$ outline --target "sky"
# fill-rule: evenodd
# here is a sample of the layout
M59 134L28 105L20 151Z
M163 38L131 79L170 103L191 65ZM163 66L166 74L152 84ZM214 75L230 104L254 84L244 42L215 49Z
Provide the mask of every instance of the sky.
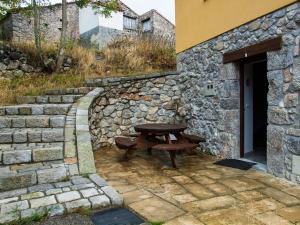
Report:
M142 14L152 9L155 9L168 19L173 23L175 24L175 0L121 0L133 10L139 14ZM59 3L62 1L58 0L49 0L53 3Z

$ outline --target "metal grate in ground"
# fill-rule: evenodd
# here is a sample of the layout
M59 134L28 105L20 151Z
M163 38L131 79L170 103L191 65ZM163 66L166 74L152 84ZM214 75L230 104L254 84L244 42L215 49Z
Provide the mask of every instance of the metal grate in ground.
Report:
M118 208L116 209L112 209L100 212L94 213L91 217L92 220L95 225L139 225L145 222L144 221L144 220L139 217L135 214L128 210L124 208Z

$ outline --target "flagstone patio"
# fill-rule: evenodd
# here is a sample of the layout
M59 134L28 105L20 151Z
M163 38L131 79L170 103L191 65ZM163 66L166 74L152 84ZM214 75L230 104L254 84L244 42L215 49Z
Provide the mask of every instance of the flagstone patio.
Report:
M162 222L166 225L238 225L264 225L284 225L293 224L300 225L300 186L275 177L271 175L252 169L245 171L219 166L212 164L218 159L211 156L179 156L179 170L172 169L166 155L159 155L155 152L152 157L140 152L130 162L120 162L123 152L114 148L108 148L95 152L97 172L107 180L109 184L118 190L123 196L126 207L136 212L147 220L153 222Z

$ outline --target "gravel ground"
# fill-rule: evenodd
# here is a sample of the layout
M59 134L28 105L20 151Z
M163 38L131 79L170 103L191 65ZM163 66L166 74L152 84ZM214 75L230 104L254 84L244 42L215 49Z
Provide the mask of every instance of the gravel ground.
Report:
M94 224L88 216L84 216L79 214L71 214L64 217L50 218L45 221L39 223L33 224L36 225L94 225Z

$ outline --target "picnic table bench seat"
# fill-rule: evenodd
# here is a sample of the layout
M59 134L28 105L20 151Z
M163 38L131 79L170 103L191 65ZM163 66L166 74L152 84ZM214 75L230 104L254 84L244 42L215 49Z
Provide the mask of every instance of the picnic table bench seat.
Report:
M182 136L183 137L189 141L190 143L199 144L201 142L206 142L206 139L202 137L196 135L192 135L183 133Z
M198 144L188 143L185 143L181 144L159 144L152 147L153 150L165 151L169 152L173 168L177 168L175 160L176 156L176 152L181 151L188 151L193 150L199 146Z
M118 148L119 147L121 149L129 149L135 147L137 143L135 142L137 141L130 139L132 138L126 137L116 137L115 140L115 142Z

